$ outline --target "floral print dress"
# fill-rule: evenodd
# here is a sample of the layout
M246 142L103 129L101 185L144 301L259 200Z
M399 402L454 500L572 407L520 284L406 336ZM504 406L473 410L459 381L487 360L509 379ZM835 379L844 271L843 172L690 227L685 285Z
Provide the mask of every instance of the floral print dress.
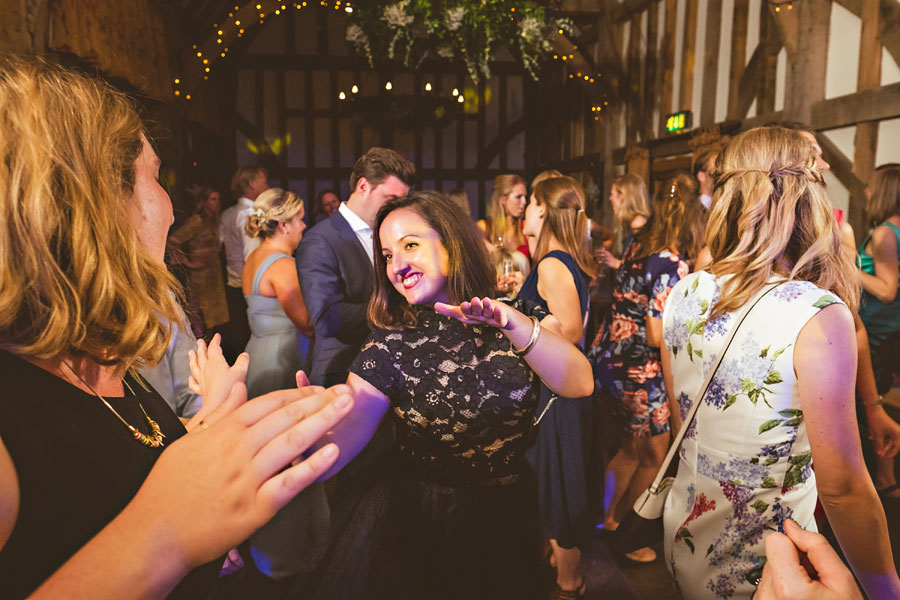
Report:
M764 538L770 531L782 530L785 518L792 518L804 529L816 531L813 515L817 497L811 454L793 366L793 352L799 331L822 308L841 301L834 295L805 280L785 282L759 301L736 334L681 445L677 477L666 502L664 516L666 560L684 599L747 598L753 596L765 562ZM706 319L719 297L723 279L701 270L681 280L671 292L663 318L664 345L670 356L674 390L682 417L686 415L714 359L721 350L736 317L729 312L711 321Z
M690 271L688 264L678 255L665 251L634 260L638 247L628 239L623 254L623 261L617 273L610 314L598 333L588 355L592 363L597 384L614 400L612 407L623 432L638 437L656 436L669 431L670 408L665 390L660 363L660 349L648 345L646 333L646 317L661 319L666 300L673 286Z

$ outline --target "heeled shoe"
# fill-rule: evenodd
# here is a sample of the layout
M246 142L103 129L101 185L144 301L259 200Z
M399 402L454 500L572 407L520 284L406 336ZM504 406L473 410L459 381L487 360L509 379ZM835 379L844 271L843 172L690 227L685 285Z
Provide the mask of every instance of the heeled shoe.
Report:
M553 591L550 596L550 600L582 600L586 591L586 582L583 578L581 584L576 589L570 590L564 590L556 584Z
M652 548L646 547L624 554L620 554L616 556L623 564L633 566L639 566L651 564L657 560L658 554ZM652 554L652 558L647 557L650 556L644 551L648 551Z

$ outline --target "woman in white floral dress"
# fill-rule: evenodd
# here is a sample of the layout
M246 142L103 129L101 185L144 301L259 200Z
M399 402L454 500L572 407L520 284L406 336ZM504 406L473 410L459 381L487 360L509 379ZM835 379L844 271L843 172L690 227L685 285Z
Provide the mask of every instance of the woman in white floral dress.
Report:
M682 444L677 478L665 506L665 555L684 598L749 598L755 591L765 560L764 538L790 518L808 530L816 530L813 514L818 494L849 563L870 598L900 598L900 584L894 569L884 513L862 460L854 408L856 353L852 313L858 302L852 259L843 246L810 144L796 133L777 127L763 127L738 135L725 149L718 163L719 176L706 237L714 261L711 267L682 279L672 290L663 317L664 342L663 367L670 398L685 416L735 321L735 313L765 291L768 283L783 282L754 307L734 338Z

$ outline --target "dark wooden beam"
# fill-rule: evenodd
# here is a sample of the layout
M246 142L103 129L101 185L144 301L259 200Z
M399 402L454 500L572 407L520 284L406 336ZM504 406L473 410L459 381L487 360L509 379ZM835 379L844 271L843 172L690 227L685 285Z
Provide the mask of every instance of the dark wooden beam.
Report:
M795 53L788 52L788 72L786 89L791 91L785 97L785 114L788 119L804 122L811 121L811 108L813 104L824 99L827 57L823 49L828 47L831 7L831 0L804 0L796 6L798 11L797 49Z
M662 55L662 84L660 96L660 135L664 133L665 129L664 116L670 112L674 91L675 32L677 23L677 0L665 0L665 26L660 51Z
M727 103L727 114L729 118L742 118L747 112L740 113L741 100L740 93L740 86L744 73L746 62L746 44L748 24L749 0L735 0L734 5L733 25L732 34L729 88Z
M719 51L721 31L722 0L709 0L707 4L707 22L704 53L704 65L701 100L700 126L711 126L715 121Z
M654 9L659 0L625 0L614 9L612 16L612 22L619 24L624 23L634 16L639 14L648 9Z
M697 31L698 27L697 20L698 0L686 0L684 26L682 40L682 53L679 96L679 110L692 110L693 97Z
M866 121L874 121L900 117L900 82L875 89L861 91L856 93L817 102L812 106L810 124L817 130L838 128Z

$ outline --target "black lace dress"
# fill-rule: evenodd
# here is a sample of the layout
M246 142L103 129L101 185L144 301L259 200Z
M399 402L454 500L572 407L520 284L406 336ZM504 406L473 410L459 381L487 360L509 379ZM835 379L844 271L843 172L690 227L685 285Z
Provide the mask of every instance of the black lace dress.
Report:
M526 439L538 400L539 380L527 364L512 353L510 342L496 328L471 327L423 307L416 330L374 330L350 370L384 393L392 403L388 413L397 427L397 451L353 501L337 509L335 519L337 534L316 598L427 598L431 599L534 598L539 589L540 538L535 485L524 457Z

